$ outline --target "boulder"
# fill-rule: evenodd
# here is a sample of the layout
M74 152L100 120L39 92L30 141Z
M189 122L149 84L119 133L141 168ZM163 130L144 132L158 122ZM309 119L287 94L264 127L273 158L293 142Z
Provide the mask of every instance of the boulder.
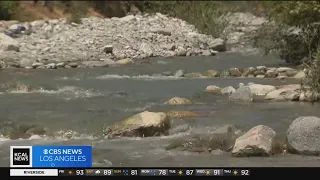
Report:
M161 112L153 112L145 111L130 117L110 127L107 131L107 136L110 137L119 137L123 136L132 137L141 137L158 136L163 134L167 134L170 127L170 122L165 113Z
M221 88L217 86L213 85L210 85L206 87L205 92L214 93L219 93L221 90Z
M258 71L265 72L267 69L267 67L265 66L257 66L256 69Z
M215 51L222 52L226 51L226 45L224 40L220 38L215 39L211 40L208 44L210 49Z
M270 92L267 95L266 93L265 99L268 100L280 101L284 101L288 100L295 101L299 100L300 93L301 87L299 84L293 84L291 85L287 85L280 87L280 88Z
M177 48L177 55L180 56L186 56L187 52L188 51L184 48L180 46Z
M265 78L265 75L257 75L256 78Z
M68 64L71 68L77 68L79 65L77 63L73 62Z
M298 72L298 71L292 68L286 67L279 67L281 68L277 68L276 71L280 76L283 75L287 75L285 76L291 77L295 76Z
M273 143L276 133L274 130L267 126L261 125L254 127L251 129L246 133L238 138L237 138L232 151L232 155L238 157L259 156L269 156L273 154Z
M293 77L297 79L302 79L306 77L306 75L304 71L301 71L297 72L297 74Z
M124 58L126 59L122 59L115 62L117 64L124 65L128 64L132 64L135 62L133 60L129 58Z
M20 67L25 67L23 68L28 67L32 67L32 66L34 62L33 60L26 58L22 58L19 63Z
M229 95L235 92L237 90L231 86L227 86L229 87L226 87L221 90L221 94L229 94Z
M219 72L215 70L208 70L204 72L203 75L209 77L218 77L219 76Z
M249 85L249 87L251 91L254 95L265 95L272 91L276 90L276 87L275 87L271 85L254 84L253 84L251 85Z
M305 155L320 155L320 118L312 116L301 116L303 117L296 118L292 123L288 129L287 132L287 143L288 151L292 153L304 154Z
M250 75L253 75L256 70L257 69L253 67L249 67L249 68L244 69L244 71L242 75L242 76L246 77Z
M18 41L8 36L3 33L0 33L0 51L16 51L18 52L20 50Z
M273 69L271 69L267 70L265 74L267 78L274 78L278 75L278 71L277 73L275 68Z
M177 110L173 110L175 111L171 111L167 112L167 116L169 117L176 118L193 117L196 117L200 115L194 112L188 111Z
M192 101L186 98L178 97L174 97L165 102L165 104L172 105L188 105L192 104Z
M238 68L232 68L228 71L230 71L231 76L238 77L240 77L242 74Z
M238 101L251 102L253 99L253 94L251 92L250 88L245 86L244 86L242 87L241 87L234 92L230 95L229 100L234 101Z

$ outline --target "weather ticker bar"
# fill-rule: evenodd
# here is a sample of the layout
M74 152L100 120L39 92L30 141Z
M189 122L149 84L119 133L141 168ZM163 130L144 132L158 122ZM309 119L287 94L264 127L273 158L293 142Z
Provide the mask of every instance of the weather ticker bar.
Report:
M95 176L99 177L99 176L103 177L108 176L164 176L250 176L250 169L221 169L223 168L215 169L190 169L192 168L184 169L179 169L171 168L173 169L161 168L157 169L141 168L130 168L126 169L122 168L117 169L113 168L103 168L105 169L100 168L80 169L35 169L29 168L31 169L10 169L10 176Z

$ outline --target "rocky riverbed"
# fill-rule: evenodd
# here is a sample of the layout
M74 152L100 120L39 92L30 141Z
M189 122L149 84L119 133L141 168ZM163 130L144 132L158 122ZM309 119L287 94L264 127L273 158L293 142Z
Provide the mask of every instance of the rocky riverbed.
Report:
M83 19L83 24L69 24L63 19L26 23L12 22L1 32L1 62L3 70L0 71L0 166L7 166L9 162L9 145L92 145L94 166L278 166L319 166L319 104L308 103L309 94L301 91L300 81L305 77L304 71L282 63L279 59L249 53L242 48L248 49L247 44L240 43L264 21L245 14L237 14L238 19L245 22L238 30L248 29L243 33L235 33L237 28L226 29L227 41L198 33L193 27L180 20L158 14L154 15L130 16L109 19L91 18ZM239 36L238 40L231 41L230 37ZM78 67L97 67L95 68L76 68Z

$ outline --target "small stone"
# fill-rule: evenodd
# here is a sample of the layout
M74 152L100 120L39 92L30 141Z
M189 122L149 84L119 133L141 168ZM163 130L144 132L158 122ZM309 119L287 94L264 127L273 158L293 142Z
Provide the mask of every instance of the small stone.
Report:
M59 62L61 63L58 63L55 65L59 68L61 68L65 67L65 63L63 62Z
M267 70L267 67L265 66L258 66L255 68L259 71L263 71L263 72Z
M26 58L22 58L20 61L19 65L21 66L19 67L32 67L33 61L33 60Z
M220 75L218 71L214 70L208 70L202 74L205 76L210 77L219 77L219 75Z
M43 66L43 63L35 62L37 63L33 63L32 66L34 68L38 68L39 66Z
M219 93L221 90L221 88L217 86L213 85L208 85L210 86L207 86L205 90L206 92L215 93Z
M176 77L183 77L184 75L184 71L183 70L179 70L173 75Z
M221 94L229 94L229 95L235 92L237 90L231 86L227 86L229 87L226 87L221 90Z
M228 71L230 71L231 76L238 77L240 77L242 74L238 68L232 68Z
M185 48L181 47L178 47L177 51L177 55L180 56L186 56L187 52Z
M55 63L49 63L51 64L47 64L46 67L49 69L56 69L57 67Z
M103 47L103 51L106 53L112 53L113 51L113 46L112 45L108 45Z
M69 62L69 66L72 68L77 68L78 66L78 64L74 62L70 63ZM66 66L66 68L67 68L67 67Z

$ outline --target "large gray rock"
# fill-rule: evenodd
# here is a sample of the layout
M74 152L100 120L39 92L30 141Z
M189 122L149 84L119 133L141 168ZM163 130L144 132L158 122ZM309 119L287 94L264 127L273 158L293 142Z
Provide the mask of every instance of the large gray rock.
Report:
M155 136L163 134L167 134L170 127L170 122L165 113L161 112L152 112L144 111L118 123L110 127L107 131L107 136L110 137L118 137L122 136L133 137L142 137Z
M270 92L267 94L266 94L265 98L266 100L281 101L287 101L285 100L295 101L299 100L301 88L302 87L298 84L294 84L290 85L285 85L280 88Z
M219 38L211 40L208 44L210 49L214 50L215 51L222 52L226 51L226 47L225 42L223 39Z
M0 51L18 51L20 50L18 41L8 36L3 33L0 33Z
M251 102L253 99L253 94L251 92L250 88L245 86L241 87L235 91L235 92L230 95L229 100L234 101L238 101Z
M267 126L261 125L254 127L248 131L248 132L236 139L236 141L232 151L232 155L238 157L259 156L269 156L273 154L273 143L276 133L274 130Z
M288 149L291 153L295 153L309 155L320 155L320 118L312 116L303 116L294 120L290 126L287 132L287 137Z
M254 84L250 85L249 87L251 91L254 95L265 95L272 91L276 90L276 87L275 87L271 85Z
M227 86L229 87L226 87L221 90L221 94L229 94L229 95L235 92L237 90L231 86Z

